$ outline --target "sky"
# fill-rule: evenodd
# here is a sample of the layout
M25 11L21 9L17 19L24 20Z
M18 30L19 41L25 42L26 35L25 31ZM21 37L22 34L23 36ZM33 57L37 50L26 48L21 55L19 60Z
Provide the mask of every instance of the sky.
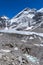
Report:
M27 7L31 8L35 8L38 9L43 8L43 0L0 0L0 16L4 16L3 15L10 17L8 18L11 18L17 14L22 10Z

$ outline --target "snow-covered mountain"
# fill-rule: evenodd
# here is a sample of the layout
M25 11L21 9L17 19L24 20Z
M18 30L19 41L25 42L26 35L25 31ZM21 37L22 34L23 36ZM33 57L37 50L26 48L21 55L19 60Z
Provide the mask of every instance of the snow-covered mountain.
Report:
M18 20L18 18L21 19L19 18L27 17L32 18L34 15L36 11L37 10L33 9L26 8L23 10L11 19L11 22L14 22Z
M43 9L42 7L40 10L36 10L35 8L31 9L30 8L26 8L23 10L15 16L10 20L11 22L11 24L15 25L14 27L12 26L14 29L21 30L29 30L33 28L35 29L36 28L41 25L41 23L43 20L43 11L42 13ZM39 11L40 11L40 12L39 13ZM13 24L13 23L14 23L15 24Z
M11 19L11 24L15 23L15 25L17 25L16 29L20 28L24 28L24 29L29 26L30 27L33 23L33 19L31 19L35 16L36 10L37 9L32 9L26 8L23 10Z
M10 19L6 16L4 16L0 17L0 26L4 26L5 28L7 22L7 26L9 27L10 30L10 28L18 30L32 30L42 25L43 28L43 8L42 8L38 10L34 8L33 9L27 8L24 9L15 16L14 17Z
M9 21L9 18L6 16L0 16L0 27L6 27L6 22L8 25Z
M5 20L9 19L7 16L3 16L0 18L5 19L7 19Z
M42 12L43 14L43 8L42 8L38 10L36 11L38 12Z

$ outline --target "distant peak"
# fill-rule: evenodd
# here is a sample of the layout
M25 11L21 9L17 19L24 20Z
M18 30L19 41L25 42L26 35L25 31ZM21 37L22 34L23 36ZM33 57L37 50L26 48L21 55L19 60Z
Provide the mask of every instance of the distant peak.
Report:
M10 19L6 16L3 16L0 18L5 19Z
M30 10L31 9L27 7L23 10L26 11Z
M42 8L38 10L36 11L38 12L43 12L43 8Z

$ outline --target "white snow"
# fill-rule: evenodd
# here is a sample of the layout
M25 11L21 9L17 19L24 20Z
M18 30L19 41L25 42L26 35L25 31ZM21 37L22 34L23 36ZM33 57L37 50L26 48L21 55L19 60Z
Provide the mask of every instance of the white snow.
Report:
M34 27L32 25L31 27L28 27L24 30L30 30Z
M23 42L28 42L25 40L20 40Z
M34 39L32 36L28 39Z
M19 58L18 58L21 63L22 63L22 57L20 55Z
M12 25L13 22L17 22L17 18L13 18L10 20Z
M40 46L40 44L33 44L36 46Z
M41 47L39 46L43 47L43 44L33 44L36 46Z
M43 33L40 33L28 31L18 31L14 29L9 29L7 30L3 29L5 30L0 30L1 33L7 33L16 34L27 35L33 35L33 34L38 36L43 37Z
M18 50L18 47L15 47L14 50Z
M0 18L5 19L10 19L6 16L3 16Z
M30 55L26 54L23 54L26 56L27 60L32 62L35 63L39 63L39 59L36 58L38 57L34 57Z
M34 14L29 14L27 15L29 18L33 18Z
M5 30L8 30L8 27L5 27Z
M38 12L42 12L43 14L43 8L42 8L38 10L36 11Z
M12 50L9 50L5 49L7 50L1 49L0 52L1 53L5 52L6 53L10 52Z
M25 14L26 14L30 13L27 11L22 12Z

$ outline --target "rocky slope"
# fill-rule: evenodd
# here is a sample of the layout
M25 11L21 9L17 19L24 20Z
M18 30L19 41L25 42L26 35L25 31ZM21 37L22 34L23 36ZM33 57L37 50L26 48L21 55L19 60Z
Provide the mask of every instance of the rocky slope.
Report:
M6 18L5 16L4 17L1 17L1 19L0 20L3 25L3 21L5 23L7 22L7 24L6 23L4 28L6 28L6 29L3 30L0 30L1 33L0 33L0 65L43 65L43 8L39 10L36 10L36 9L29 9L29 8L25 8L24 10L17 14L15 17L12 18L12 19L9 19L9 21L8 21L8 18ZM24 35L24 34L28 34L28 35ZM16 34L14 34L14 31ZM1 26L3 27L4 25ZM7 28L9 28L8 30ZM0 28L3 29L3 28ZM6 21L7 20L7 21ZM10 23L9 23L10 22ZM8 23L9 23L9 24ZM6 28L7 27L7 28ZM7 29L7 30L6 29ZM22 35L21 35L22 34Z

